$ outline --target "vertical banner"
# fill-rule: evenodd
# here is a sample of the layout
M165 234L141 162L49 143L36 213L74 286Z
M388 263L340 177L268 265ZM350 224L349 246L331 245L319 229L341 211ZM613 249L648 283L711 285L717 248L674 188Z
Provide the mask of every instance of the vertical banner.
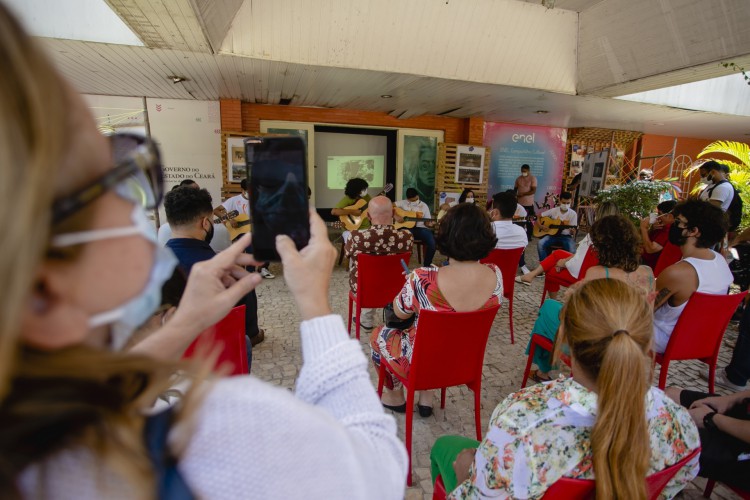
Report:
M433 213L434 212L435 188L435 175L438 137L410 135L403 134L403 188L400 199L405 198L405 190L411 187L416 189L419 194L420 200L425 202Z
M537 178L537 189L534 197L536 206L541 209L556 195L560 194L564 167L567 129L561 128L486 122L484 132L484 145L490 147L491 151L488 185L488 192L490 196L498 192L513 189L516 179L520 174L521 165L528 164L531 169L531 174Z

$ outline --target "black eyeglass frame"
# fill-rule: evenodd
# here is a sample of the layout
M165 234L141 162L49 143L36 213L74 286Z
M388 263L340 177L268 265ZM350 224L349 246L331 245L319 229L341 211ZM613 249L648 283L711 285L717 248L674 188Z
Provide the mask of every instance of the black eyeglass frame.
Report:
M141 147L147 147L151 160L144 166L145 156L131 153L110 170L92 182L69 195L54 201L52 208L52 225L57 224L89 204L126 179L141 173L146 176L151 188L154 202L143 207L147 209L156 209L160 204L164 195L163 172L160 152L155 143L146 137L128 133L120 133L109 137L114 142L119 137L134 140L136 144L134 151Z

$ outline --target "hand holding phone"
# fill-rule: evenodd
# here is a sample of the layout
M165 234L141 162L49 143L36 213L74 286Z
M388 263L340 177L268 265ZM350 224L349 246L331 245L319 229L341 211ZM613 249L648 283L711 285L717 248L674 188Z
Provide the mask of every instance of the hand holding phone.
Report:
M276 235L283 234L289 236L294 242L297 249L302 249L308 244L310 237L310 229L308 216L306 156L304 143L299 137L287 136L270 136L266 137L251 137L245 140L246 162L249 172L251 211L253 220L252 235L253 256L260 261L280 261L276 248Z

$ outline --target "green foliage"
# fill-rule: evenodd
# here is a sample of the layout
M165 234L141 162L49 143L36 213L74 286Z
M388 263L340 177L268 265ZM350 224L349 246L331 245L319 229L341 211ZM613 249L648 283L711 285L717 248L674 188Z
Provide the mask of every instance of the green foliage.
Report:
M596 197L597 204L609 201L614 202L620 210L621 214L630 218L637 225L643 217L654 211L659 202L660 198L664 193L672 192L673 188L670 183L662 181L647 182L637 181L628 184L613 186L605 190L599 191Z

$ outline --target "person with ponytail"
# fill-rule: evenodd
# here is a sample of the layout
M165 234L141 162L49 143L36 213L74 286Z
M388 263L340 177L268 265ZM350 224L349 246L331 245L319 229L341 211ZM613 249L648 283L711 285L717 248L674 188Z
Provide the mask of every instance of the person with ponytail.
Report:
M570 348L573 376L530 387L508 396L493 412L485 438L481 443L457 436L445 436L438 439L431 452L433 479L440 473L451 498L539 498L561 477L596 480L596 498L617 499L644 499L648 498L645 478L678 462L700 446L697 430L688 412L651 384L652 377L650 353L653 331L651 306L638 289L619 280L600 279L587 282L572 292L563 309L563 321L555 348L557 353L564 341ZM678 472L662 491L662 498L671 498L697 475L697 457Z
M34 40L26 34L4 4L0 3L0 211L4 222L0 270L0 498L150 499L325 498L402 498L408 459L393 418L385 414L368 375L366 360L358 342L349 339L341 317L331 313L328 287L336 255L321 218L310 212L310 243L300 252L288 236L277 236L276 247L284 264L284 279L298 308L287 313L299 317L303 360L294 393L248 376L218 378L210 374L215 358L180 361L181 355L199 333L223 318L237 302L263 281L257 273L247 273L245 266L258 264L245 250L252 241L249 234L211 259L194 264L178 306L161 327L128 350L134 331L152 318L161 301L160 290L175 268L175 254L158 244L156 232L145 211L157 208L164 194L163 171L157 146L147 138L132 134L101 135L85 103L60 76ZM180 373L193 385L178 405L155 413L154 403Z

